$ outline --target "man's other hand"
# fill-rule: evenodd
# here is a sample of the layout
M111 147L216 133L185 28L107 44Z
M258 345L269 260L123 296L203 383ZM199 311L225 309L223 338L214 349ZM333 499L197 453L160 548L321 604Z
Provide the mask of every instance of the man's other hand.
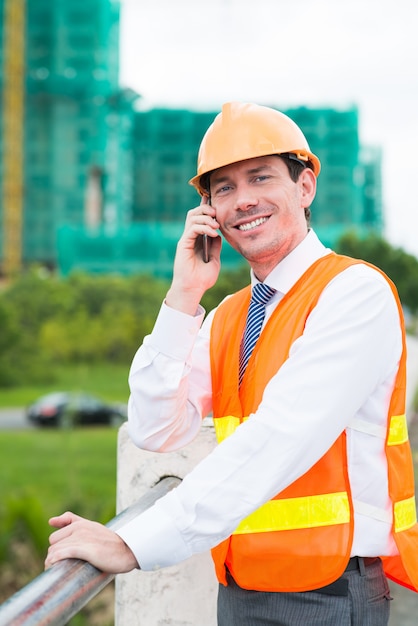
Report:
M90 563L101 571L114 574L129 572L139 566L131 550L117 534L102 524L85 519L70 512L66 512L60 516L51 518L48 524L58 529L50 535L50 545L45 563L46 570L61 560L71 558L80 559Z

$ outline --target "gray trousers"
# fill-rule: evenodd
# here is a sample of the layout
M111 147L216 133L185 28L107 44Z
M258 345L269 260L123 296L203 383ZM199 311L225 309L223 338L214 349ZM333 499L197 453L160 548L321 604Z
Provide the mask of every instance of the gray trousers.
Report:
M348 580L348 595L337 596L313 591L299 593L265 592L245 590L238 586L229 574L228 586L220 585L218 595L218 626L387 626L389 619L390 595L388 583L383 571L382 563L378 560L361 571L347 571L341 577Z

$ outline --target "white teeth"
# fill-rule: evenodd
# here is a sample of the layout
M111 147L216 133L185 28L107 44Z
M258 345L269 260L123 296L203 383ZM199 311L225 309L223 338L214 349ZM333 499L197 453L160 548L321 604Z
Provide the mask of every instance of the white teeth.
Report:
M238 225L238 229L242 231L246 231L256 227L267 221L268 218L259 218L249 223Z

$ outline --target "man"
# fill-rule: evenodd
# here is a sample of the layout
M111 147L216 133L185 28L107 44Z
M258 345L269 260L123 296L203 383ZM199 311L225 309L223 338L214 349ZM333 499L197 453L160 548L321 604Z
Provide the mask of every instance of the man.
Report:
M299 128L289 118L275 110L251 104L227 103L204 137L199 154L198 173L191 181L203 197L200 206L189 212L176 254L172 283L153 330L134 358L130 374L129 431L134 443L149 450L172 451L192 441L204 416L212 412L219 446L185 478L181 485L116 533L69 513L49 521L60 530L52 534L46 566L68 557L82 558L107 571L124 572L137 567L148 570L173 564L211 547L219 581L218 618L219 626L277 624L380 626L388 623L390 595L385 574L414 589L418 584L418 527L416 521L413 474L405 416L405 347L401 307L395 288L380 271L363 262L336 255L322 245L309 227L309 209L315 194L320 165ZM250 264L254 298L250 303L250 287L226 299L203 323L202 294L216 282L220 268L220 233ZM202 234L209 238L209 261L202 260ZM257 323L264 328L258 338Z

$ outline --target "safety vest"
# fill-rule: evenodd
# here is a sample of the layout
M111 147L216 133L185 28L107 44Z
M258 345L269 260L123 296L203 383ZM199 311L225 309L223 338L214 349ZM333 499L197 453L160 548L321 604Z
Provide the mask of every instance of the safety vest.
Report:
M346 435L344 431L321 459L302 476L242 521L231 536L212 550L218 580L226 586L226 566L240 586L247 589L270 591L307 591L330 584L344 572L350 556L354 527L353 505L347 466ZM332 253L316 261L302 276L280 302L267 322L251 356L240 389L238 385L238 366L240 345L251 293L249 286L229 298L219 306L212 324L210 347L213 394L213 414L218 443L230 436L241 423L257 410L266 385L286 360L293 342L302 335L306 321L327 284L338 274L353 264L363 262ZM385 275L398 305L403 337L403 351L389 408L385 449L387 457L389 493L393 506L393 534L400 555L382 558L387 576L402 585L418 591L418 528L415 505L413 466L405 414L406 366L405 336L401 306L395 287ZM277 419L281 419L279 406Z

